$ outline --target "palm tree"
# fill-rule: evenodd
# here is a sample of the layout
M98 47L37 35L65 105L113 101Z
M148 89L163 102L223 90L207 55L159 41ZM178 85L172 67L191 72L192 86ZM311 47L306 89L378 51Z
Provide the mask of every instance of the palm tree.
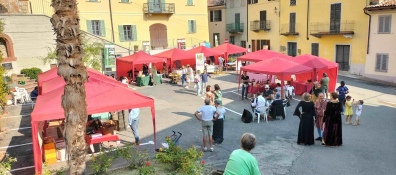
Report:
M81 42L80 34L79 17L77 11L77 4L76 0L53 0L51 6L55 9L55 14L51 17L51 22L56 35L56 50L59 64L58 71L58 75L62 76L65 80L66 84L64 88L64 94L62 97L62 106L64 110L66 121L64 133L66 145L67 153L69 157L68 164L69 170L69 174L76 175L85 174L85 165L86 145L85 138L87 115L85 97L86 99L86 93L84 85L87 79L87 72L82 60L84 54Z

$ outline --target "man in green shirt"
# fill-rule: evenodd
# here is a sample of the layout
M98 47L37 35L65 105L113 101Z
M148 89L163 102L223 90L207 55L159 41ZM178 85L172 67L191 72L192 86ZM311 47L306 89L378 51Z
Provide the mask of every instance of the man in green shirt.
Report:
M323 73L323 77L320 81L322 92L324 93L326 100L328 97L328 88L329 80L330 82L328 75L327 77L327 73Z
M258 167L258 163L256 159L250 152L255 146L256 142L255 136L250 133L246 133L242 135L241 141L241 145L242 149L238 149L233 151L231 154L226 166L225 170L224 175L261 175L260 171Z

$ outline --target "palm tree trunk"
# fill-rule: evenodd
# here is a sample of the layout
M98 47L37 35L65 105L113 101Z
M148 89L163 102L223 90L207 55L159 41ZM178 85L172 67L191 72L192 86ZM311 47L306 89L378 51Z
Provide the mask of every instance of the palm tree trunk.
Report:
M64 110L66 121L64 134L66 145L67 153L69 157L68 163L69 169L69 174L76 175L85 174L85 167L86 143L85 138L87 115L85 97L86 99L86 93L84 85L87 79L87 72L82 60L84 53L81 45L79 19L77 11L77 4L76 0L52 0L51 6L55 9L55 13L52 17L51 20L56 36L56 48L59 66L58 69L58 75L62 76L65 80L66 84L64 88L64 94L62 97L62 106Z

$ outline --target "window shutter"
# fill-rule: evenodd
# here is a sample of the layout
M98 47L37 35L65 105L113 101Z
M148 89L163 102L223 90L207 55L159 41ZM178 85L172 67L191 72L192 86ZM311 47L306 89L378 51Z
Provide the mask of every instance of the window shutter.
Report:
M104 20L100 20L100 25L101 31L100 32L100 36L105 37L106 35L106 31L105 24Z
M381 63L382 55L378 54L376 56L376 61L375 70L381 70Z
M222 12L223 11L219 10L218 9L219 21L222 21Z
M389 33L391 32L391 16L388 16L384 17L384 32Z
M188 20L188 33L192 33L192 21L190 20Z
M136 25L131 25L132 35L132 41L137 41L137 32Z
M165 0L160 0L161 5L160 8L161 6L161 11L164 12L165 11L166 3L165 5Z
M153 1L155 0L148 0L148 6L149 12L153 12Z
M382 55L381 70L383 71L387 71L387 67L388 63L387 65L388 59L388 55L384 55L386 54Z
M193 20L193 33L196 33L197 32L196 25L196 20Z
M378 24L379 24L378 32L380 33L384 32L384 17L382 16L380 16L378 22L379 20Z
M124 42L125 40L124 29L123 25L118 25L119 38L120 42Z
M87 26L87 31L92 34L93 33L92 26L92 21L90 20L86 20Z
M187 0L187 5L193 5L193 0Z
M210 22L213 22L214 20L214 11L210 11Z

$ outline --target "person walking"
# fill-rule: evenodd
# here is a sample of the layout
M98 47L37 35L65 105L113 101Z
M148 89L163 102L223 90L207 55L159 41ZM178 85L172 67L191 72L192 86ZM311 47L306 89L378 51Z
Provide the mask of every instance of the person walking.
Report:
M349 91L349 90L345 84L345 83L346 82L342 81L341 80L340 85L336 90L338 93L338 101L341 102L342 106L341 105L342 109L342 113L344 112L345 98L347 93L348 95Z
M213 142L217 144L221 144L223 142L224 138L223 139L224 123L224 115L226 112L225 108L221 105L221 101L219 100L215 100L215 105L217 113L219 113L219 115L218 119L213 122L213 134L212 139L213 137Z
M321 78L320 83L322 91L324 94L326 99L328 99L328 85L330 81L329 77L328 77L327 73L323 73L323 77Z
M327 103L323 121L324 121L323 140L322 145L331 146L341 146L343 142L342 141L342 121L341 117L342 105L340 101L338 99L339 95L335 92L330 93L331 100Z
M313 145L314 143L314 123L315 109L314 104L311 100L310 98L310 94L304 92L303 97L304 101L300 101L296 107L294 114L300 118L300 122L299 127L297 144L309 145ZM301 106L302 110L300 111L299 107L300 108Z
M242 83L243 81L242 88L242 100L244 100L244 96L246 100L247 98L247 96L249 84L249 76L248 76L246 71L244 71L242 76L241 77Z
M140 109L138 108L134 108L129 111L129 125L132 130L133 133L135 138L135 143L133 144L139 145L139 140L140 142L139 138L138 125L139 121Z
M195 85L197 94L197 96L200 96L201 94L201 81L200 70L197 70L196 74L194 78Z
M355 122L352 124L355 126L360 125L360 118L362 111L364 101L363 100L359 100L356 105L356 109L355 116L356 114Z
M255 148L256 142L256 136L250 133L245 133L244 135L243 133L241 140L240 139L241 145L241 149L234 150L231 154L228 160L224 173L224 175L261 175L256 158L249 152Z
M203 151L207 152L207 146L206 141L207 143L207 136L209 141L210 151L213 152L213 150L214 152L212 135L213 131L213 121L216 121L218 118L219 117L219 113L217 112L215 107L210 105L210 99L206 98L204 101L205 105L199 108L194 114L197 119L202 122L203 142ZM201 113L201 117L198 117L198 114Z
M324 96L324 92L323 94L322 92L318 94L318 98L315 103L315 115L316 113L315 125L317 129L318 136L319 137L314 140L321 141L322 141L323 125L323 118L324 114L327 104L327 100Z
M202 90L206 88L208 81L208 77L211 77L207 72L206 68L201 75L202 83L200 84L202 84L201 88ZM203 91L200 92L203 94Z

